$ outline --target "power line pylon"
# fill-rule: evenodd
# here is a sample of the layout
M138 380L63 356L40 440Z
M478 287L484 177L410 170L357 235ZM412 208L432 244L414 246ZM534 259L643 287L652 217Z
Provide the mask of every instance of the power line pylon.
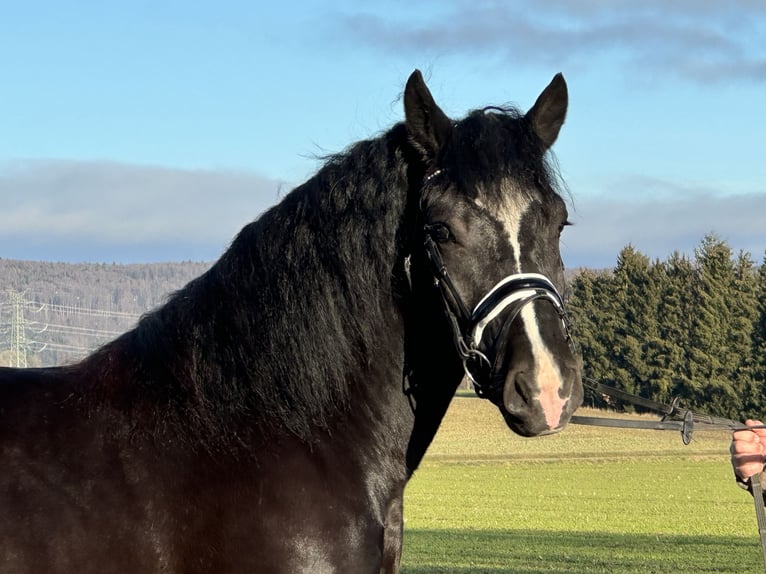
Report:
M12 309L10 337L13 365L11 366L27 368L27 348L26 331L27 327L24 315L24 308L26 304L25 296L25 292L20 292L10 291L9 294Z

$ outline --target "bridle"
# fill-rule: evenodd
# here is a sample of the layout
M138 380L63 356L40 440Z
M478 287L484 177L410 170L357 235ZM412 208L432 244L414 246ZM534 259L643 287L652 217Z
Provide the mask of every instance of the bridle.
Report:
M434 286L439 290L444 311L451 325L456 349L462 361L465 373L471 381L475 391L480 397L497 399L501 393L504 382L497 371L502 367L499 359L505 355L510 327L526 305L538 300L548 301L554 308L561 322L566 340L574 352L574 345L570 330L570 325L561 295L553 284L546 276L536 273L521 273L508 275L496 284L470 312L451 279L434 236L437 226L424 224L424 246L426 257L430 263ZM482 345L487 326L498 320L502 320L501 328L491 343ZM423 189L442 171L437 170L423 179Z

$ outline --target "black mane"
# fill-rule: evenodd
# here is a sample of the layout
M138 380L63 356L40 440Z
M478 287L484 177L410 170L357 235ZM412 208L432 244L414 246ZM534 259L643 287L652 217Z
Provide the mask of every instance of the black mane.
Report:
M265 430L284 426L303 439L314 427L327 427L329 414L346 406L349 370L365 370L379 333L396 318L384 305L392 296L394 267L401 237L397 234L406 208L408 192L407 154L414 153L407 141L406 130L401 123L379 138L359 142L345 152L331 157L315 176L288 194L282 201L242 229L220 260L206 273L175 294L167 304L144 317L136 328L92 356L91 362L117 353L137 371L134 381L145 381L146 389L128 391L128 403L135 397L158 397L170 407L165 425L193 419L205 434L221 437L226 423L246 416Z

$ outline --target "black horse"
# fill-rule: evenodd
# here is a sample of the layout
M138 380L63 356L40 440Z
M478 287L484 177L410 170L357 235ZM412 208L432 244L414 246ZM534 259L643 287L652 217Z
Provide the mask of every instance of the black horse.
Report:
M582 387L560 298L564 275L557 242L568 215L545 157L567 114L567 89L562 76L556 76L526 115L510 109L486 108L455 123L439 110L418 71L409 78L404 94L405 122L328 160L318 173L241 231L217 264L140 321L138 326L75 365L48 369L0 369L0 570L4 573L157 573L161 572L358 573L396 572L402 547L402 497L406 482L420 462L465 371L474 380L478 393L496 404L512 431L530 437L561 430L582 399Z

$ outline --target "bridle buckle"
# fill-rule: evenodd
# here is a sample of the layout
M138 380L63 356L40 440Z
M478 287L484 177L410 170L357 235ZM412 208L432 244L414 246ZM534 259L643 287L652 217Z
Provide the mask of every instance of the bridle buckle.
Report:
M487 381L491 375L492 365L488 357L483 353L473 346L469 348L463 337L458 337L458 350L461 357L465 374L471 382L474 389L478 396L483 397L485 392L480 381Z

